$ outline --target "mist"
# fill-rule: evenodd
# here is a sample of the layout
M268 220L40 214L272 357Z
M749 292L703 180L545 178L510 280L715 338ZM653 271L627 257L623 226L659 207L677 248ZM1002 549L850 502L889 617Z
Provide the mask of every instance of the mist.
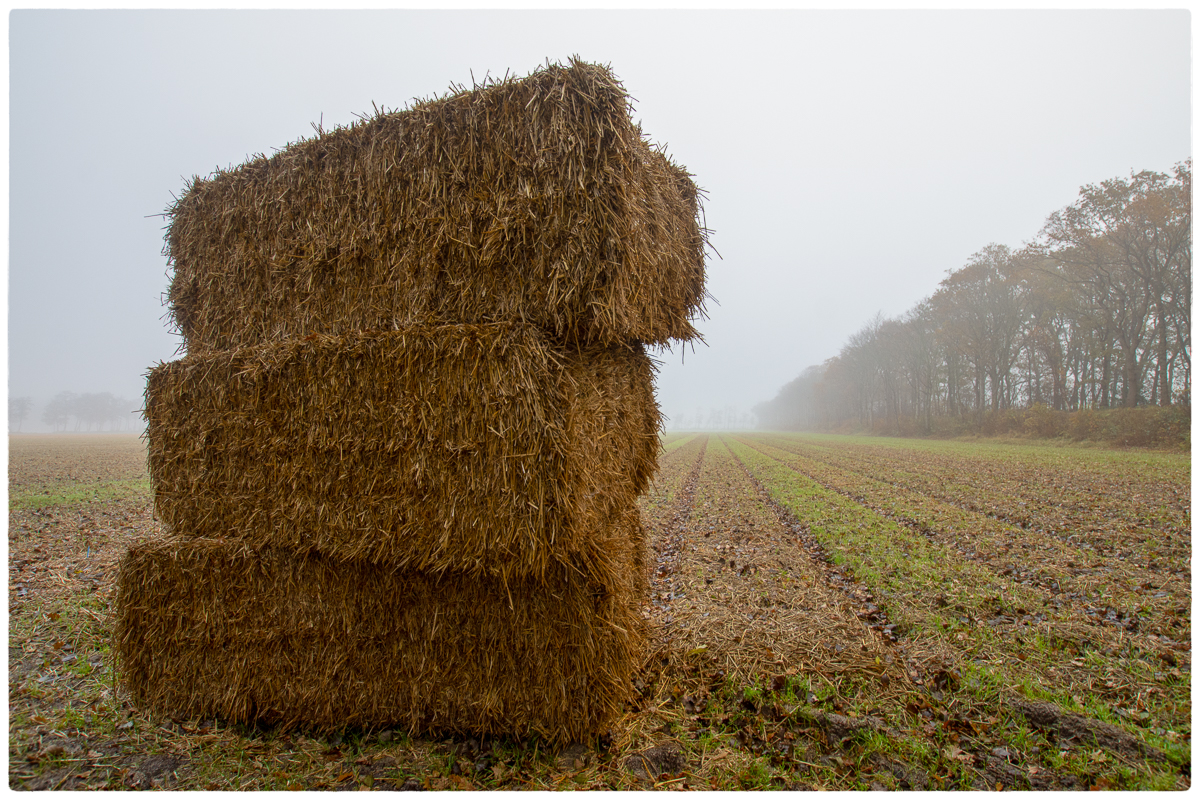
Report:
M1048 214L1073 202L1080 186L1146 169L1164 171L1190 156L1190 13L1182 10L1082 11L128 11L17 10L10 13L8 358L10 398L31 398L20 430L40 427L46 406L62 393L110 396L139 406L148 369L180 352L161 299L169 283L161 214L188 180L314 135L313 125L347 125L377 105L396 109L490 75L526 74L547 60L563 62L572 56L609 65L635 100L635 120L706 190L705 223L712 230L704 342L659 352L658 396L669 427L751 427L751 410L809 367L829 359L872 315L897 316L934 291L942 278L991 242L1017 248L1040 230Z

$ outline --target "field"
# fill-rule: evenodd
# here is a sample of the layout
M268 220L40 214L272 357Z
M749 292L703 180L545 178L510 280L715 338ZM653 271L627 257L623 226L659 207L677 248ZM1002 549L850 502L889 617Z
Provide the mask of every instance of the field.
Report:
M110 589L120 555L133 539L154 533L143 443L133 436L10 436L9 603L10 787L20 789L151 788L208 789L459 788L866 789L1184 789L1190 787L1190 456L1178 454L1064 447L767 434L674 434L665 438L657 481L641 502L654 546L649 618L654 641L626 714L601 741L556 752L535 741L414 738L403 731L346 731L330 736L227 725L219 720L153 719L130 705L114 679L108 646Z

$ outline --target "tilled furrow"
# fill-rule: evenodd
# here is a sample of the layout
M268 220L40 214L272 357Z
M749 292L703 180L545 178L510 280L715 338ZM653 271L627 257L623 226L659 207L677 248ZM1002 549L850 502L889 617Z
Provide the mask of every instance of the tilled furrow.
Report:
M916 625L915 637L936 639L976 663L998 665L1008 680L1028 680L1067 696L1085 686L1102 685L1104 694L1119 708L1149 708L1174 726L1182 695L1175 687L1152 698L1139 690L1156 661L1187 669L1186 657L1171 637L1132 635L1120 626L1097 626L1060 595L1053 599L1038 587L1008 584L985 564L975 562L934 539L876 513L834 487L828 487L781 458L738 439L739 452L747 457L752 473L764 469L763 480L773 494L784 491L781 502L796 510L799 517L820 526L823 543L870 571L888 602L905 625ZM794 489L786 473L796 475Z
M697 485L708 444L706 436L700 442L699 450L686 477L677 492L666 523L653 530L651 540L656 557L651 578L651 618L656 624L661 638L666 639L670 634L669 629L674 620L671 606L678 589L675 577L682 548L683 532L691 517Z
M1095 554L1028 531L1019 531L995 521L980 519L975 526L963 518L952 526L959 530L945 530L936 523L937 512L923 515L905 508L913 504L897 497L888 498L892 504L884 502L882 493L864 493L862 486L851 485L865 481L883 487L888 484L851 474L839 482L836 468L829 474L789 461L780 462L827 489L954 551L959 557L982 566L1014 584L1035 588L1044 594L1046 607L1056 612L1075 608L1078 619L1103 628L1120 628L1129 633L1154 633L1163 647L1171 648L1176 639L1186 638L1187 629L1180 629L1180 618L1171 608L1147 618L1148 603L1142 586L1162 587L1154 582L1155 574L1126 567L1124 577L1137 585L1139 591L1128 591L1113 582L1111 569L1099 570L1106 563ZM1045 620L1045 614L1029 609L1023 616L1035 623ZM772 458L777 457L749 440L743 443ZM1041 567L1030 566L1030 553L1037 553ZM1003 624L1005 615L998 613L993 624ZM794 457L809 460L804 456L778 448ZM937 507L939 500L919 498ZM970 536L963 536L963 529L970 529ZM962 516L962 512L947 511L952 515ZM820 462L813 462L818 467L828 467Z
M1190 558L1189 507L1187 499L1148 480L1113 489L1120 481L1103 473L1084 473L1073 478L1048 467L1008 465L1001 471L989 463L921 454L920 459L904 459L900 453L879 453L856 446L835 450L774 436L768 440L772 447L856 473L903 490L918 493L990 519L1057 539L1068 547L1090 549L1098 556L1121 559L1131 566L1141 563L1155 572L1185 576ZM1153 524L1138 513L1141 507L1175 508L1174 516ZM1105 492L1095 486L1105 486L1115 491Z
M729 674L736 673L744 679L799 671L832 684L848 673L880 676L891 670L891 657L855 613L857 607L848 601L844 593L826 583L823 570L814 566L809 555L798 546L794 536L760 500L722 440L710 440L695 492L693 515L681 532L672 593L675 614L674 645L679 653L701 654Z
M798 546L808 557L814 566L823 573L826 584L843 595L854 606L856 615L876 637L880 643L893 646L899 660L904 663L906 676L917 685L924 685L931 674L944 668L942 663L937 663L931 670L928 659L919 660L906 655L903 627L891 621L886 611L878 605L878 600L870 586L856 578L851 568L836 564L827 550L812 533L794 514L772 498L768 489L750 470L741 458L733 455L747 481L753 486L760 503L771 510L781 526L788 530Z

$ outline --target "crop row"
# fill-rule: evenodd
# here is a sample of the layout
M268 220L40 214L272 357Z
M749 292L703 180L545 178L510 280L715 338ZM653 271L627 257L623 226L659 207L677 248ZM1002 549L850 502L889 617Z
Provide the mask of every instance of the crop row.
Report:
M769 438L772 444L847 470L859 472L1027 529L1038 529L1084 543L1103 553L1162 572L1186 573L1190 555L1190 459L1175 454L1131 453L991 445L966 448L959 442L848 443L827 438L778 435Z
M773 446L774 443L756 442L753 446L805 476L886 517L906 525L949 547L957 556L979 562L996 575L1018 586L1036 586L1045 594L1043 605L1075 615L1080 620L1104 627L1158 635L1164 642L1185 641L1191 631L1185 604L1191 599L1187 582L1174 574L1164 575L1108 555L1085 542L1075 542L1049 533L1041 525L1023 528L862 473L831 465L828 461Z
M826 560L851 578L843 588L858 587L858 618L874 623L875 641L860 646L873 652L876 643L892 641L896 662L917 666L910 672L919 682L948 669L982 693L1019 691L1106 722L1130 723L1162 742L1176 741L1189 729L1190 587L1186 580L1120 559L1107 549L1059 535L1031 510L1026 525L958 503L947 493L924 492L934 471L926 450L893 448L892 472L888 472L885 447L847 452L827 441L763 435L681 438L665 457L656 490L665 501L684 473L698 468L688 515L690 536L676 543L676 562L708 582L702 592L731 608L744 608L748 599L720 583L731 565L752 569L768 541L770 558L804 552L811 562ZM758 629L784 643L780 629L763 627L780 611L779 564L769 567L757 590L762 611L745 612L746 633ZM793 642L818 633L836 617L791 617ZM962 485L982 483L1000 467L968 473L971 458L952 454ZM704 623L680 612L677 594L673 620L690 646L700 640L685 631L703 629ZM762 540L761 521L773 517L773 534ZM792 565L789 574L805 574L805 569ZM803 550L805 536L816 550Z

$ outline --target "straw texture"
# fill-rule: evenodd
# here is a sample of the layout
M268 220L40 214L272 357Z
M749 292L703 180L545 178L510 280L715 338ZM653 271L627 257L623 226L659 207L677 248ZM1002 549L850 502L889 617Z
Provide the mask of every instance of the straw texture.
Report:
M567 343L657 343L698 338L692 322L703 314L706 231L700 223L700 193L687 171L650 146L630 118L629 97L607 68L573 60L568 66L549 65L524 79L506 79L367 118L202 179L196 176L168 212L167 254L174 271L169 293L170 312L189 353L227 349L311 334L394 329L416 324L526 321Z
M636 501L656 472L661 422L646 345L695 339L706 295L701 195L688 172L649 144L630 119L630 100L609 69L575 60L387 111L191 182L167 213L171 319L184 338L185 357L149 371L145 408L154 509L169 535L131 548L117 577L115 646L121 679L139 703L159 713L322 729L404 727L414 733L537 734L557 743L592 739L621 713L647 638L641 607L649 591L647 542Z
M560 565L540 579L503 580L446 573L440 576L391 570L359 562L340 562L279 548L250 548L224 541L177 537L133 546L123 561L118 578L115 648L122 677L138 703L163 714L324 729L403 727L415 734L452 731L525 736L536 733L555 743L588 740L604 730L620 712L646 641L638 604L644 589L626 568L601 580L585 579L570 565ZM623 531L608 538L645 548L637 513L617 520Z
M396 568L508 576L542 575L552 562L585 555L585 544L602 534L601 520L635 503L657 467L660 415L652 390L653 365L641 346L554 347L531 325L492 324L422 327L387 333L317 336L186 358L158 366L150 373L146 398L150 471L156 513L171 529L201 538L238 537L252 544L314 550L337 559L362 559Z

